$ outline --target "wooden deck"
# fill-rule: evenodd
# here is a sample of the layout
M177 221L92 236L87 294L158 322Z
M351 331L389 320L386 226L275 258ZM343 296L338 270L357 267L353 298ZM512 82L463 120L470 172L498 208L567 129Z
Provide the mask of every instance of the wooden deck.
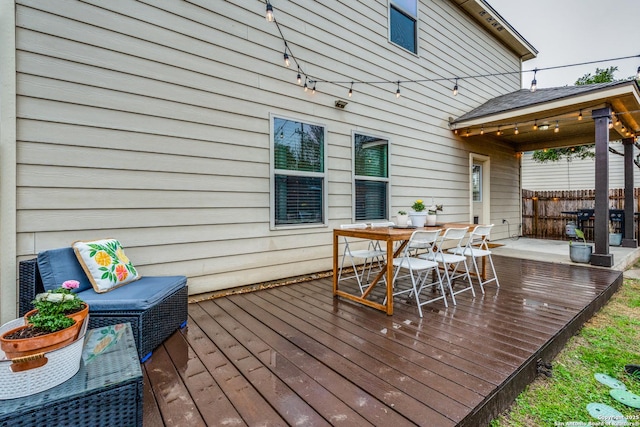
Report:
M153 353L152 359L144 363L144 426L274 426L373 425L398 427L408 425L437 426L484 426L510 403L537 374L537 360L550 361L574 333L609 299L622 283L622 272L494 256L501 286L489 285L485 295L467 292L457 295L458 306L445 308L441 301L424 307L424 317L419 319L415 305L406 304L404 296L394 301L394 316L341 299L333 299L331 277L317 280L190 304L188 328L175 334Z

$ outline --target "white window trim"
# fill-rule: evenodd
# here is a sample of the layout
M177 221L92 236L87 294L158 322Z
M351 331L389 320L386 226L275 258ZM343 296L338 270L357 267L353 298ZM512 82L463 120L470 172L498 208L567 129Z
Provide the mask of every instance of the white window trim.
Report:
M387 40L390 44L397 48L399 48L405 52L415 56L419 58L420 45L419 41L420 27L420 22L419 18L420 12L420 1L416 0L416 16L414 17L416 21L415 39L416 47L416 52L411 51L400 45L395 43L391 39L391 7L392 5L399 10L411 16L411 13L407 11L399 5L392 0L388 0L387 5L387 13L388 23L387 27L388 31Z
M389 221L391 216L391 165L391 139L387 137L364 131L356 130L352 130L351 135L351 155L352 159L351 180L352 185L351 198L352 213L351 211L352 222L356 222L356 195L355 152L355 134L386 140L388 149L387 154L387 158L388 164L387 166L388 178L373 178L364 176L357 179L376 181L385 181L387 185L387 218L382 218L380 219Z
M310 228L325 228L329 226L328 191L328 143L327 139L328 133L326 124L316 122L304 119L296 118L280 114L269 113L269 124L270 128L269 135L270 181L269 209L270 211L270 230L276 230ZM318 126L322 126L324 135L323 160L324 172L320 173L316 172L311 172L293 171L287 170L286 174L292 176L300 176L319 177L323 178L322 208L323 216L323 223L311 223L279 225L275 225L275 178L276 172L274 155L275 149L274 130L274 119L276 118L298 122Z

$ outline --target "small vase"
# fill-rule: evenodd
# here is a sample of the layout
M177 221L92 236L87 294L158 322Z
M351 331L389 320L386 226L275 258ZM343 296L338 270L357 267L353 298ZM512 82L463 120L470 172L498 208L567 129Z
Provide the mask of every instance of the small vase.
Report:
M427 215L427 213L425 212L411 212L409 215L410 218L412 223L412 226L417 227L419 228L424 227Z
M435 214L428 214L426 217L426 226L435 226L437 221L437 215Z
M405 215L398 214L396 218L396 225L400 227L406 227L408 224L408 215L405 214Z

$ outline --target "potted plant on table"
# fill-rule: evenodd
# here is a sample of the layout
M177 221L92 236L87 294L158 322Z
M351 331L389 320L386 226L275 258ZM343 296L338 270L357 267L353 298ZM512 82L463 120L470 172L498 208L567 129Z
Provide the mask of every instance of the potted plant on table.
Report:
M71 343L79 336L83 324L88 314L89 306L71 291L78 287L79 283L74 280L64 281L60 288L38 294L33 302L35 309L25 314L25 324L7 331L0 336L0 348L4 351L7 358L11 359L51 351Z
M572 262L581 263L589 263L592 252L592 246L587 244L584 234L581 230L576 228L575 233L578 238L583 240L583 243L578 243L571 241L569 242L570 246L570 258Z
M425 211L426 207L422 200L418 198L411 207L413 211L408 214L411 220L412 226L419 227L424 227L426 220L427 212Z
M402 210L401 210L397 212L396 221L396 225L400 227L407 227L408 221L408 215L406 211Z
M443 210L443 205L438 205L434 203L432 198L432 203L431 205L428 209L428 214L426 220L426 225L429 226L435 226L437 221L437 212Z

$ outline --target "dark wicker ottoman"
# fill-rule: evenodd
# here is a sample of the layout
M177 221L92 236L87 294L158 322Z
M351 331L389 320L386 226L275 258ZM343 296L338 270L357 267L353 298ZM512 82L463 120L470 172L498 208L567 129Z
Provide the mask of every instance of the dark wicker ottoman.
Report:
M125 427L142 426L143 408L143 386L142 373L132 332L129 324L124 324L125 328L118 339L101 353L91 360L87 356L87 347L83 351L83 360L77 374L65 382L55 387L33 395L20 398L0 401L0 427L84 426ZM101 330L94 329L88 333L85 342L89 339L90 334L101 334Z

